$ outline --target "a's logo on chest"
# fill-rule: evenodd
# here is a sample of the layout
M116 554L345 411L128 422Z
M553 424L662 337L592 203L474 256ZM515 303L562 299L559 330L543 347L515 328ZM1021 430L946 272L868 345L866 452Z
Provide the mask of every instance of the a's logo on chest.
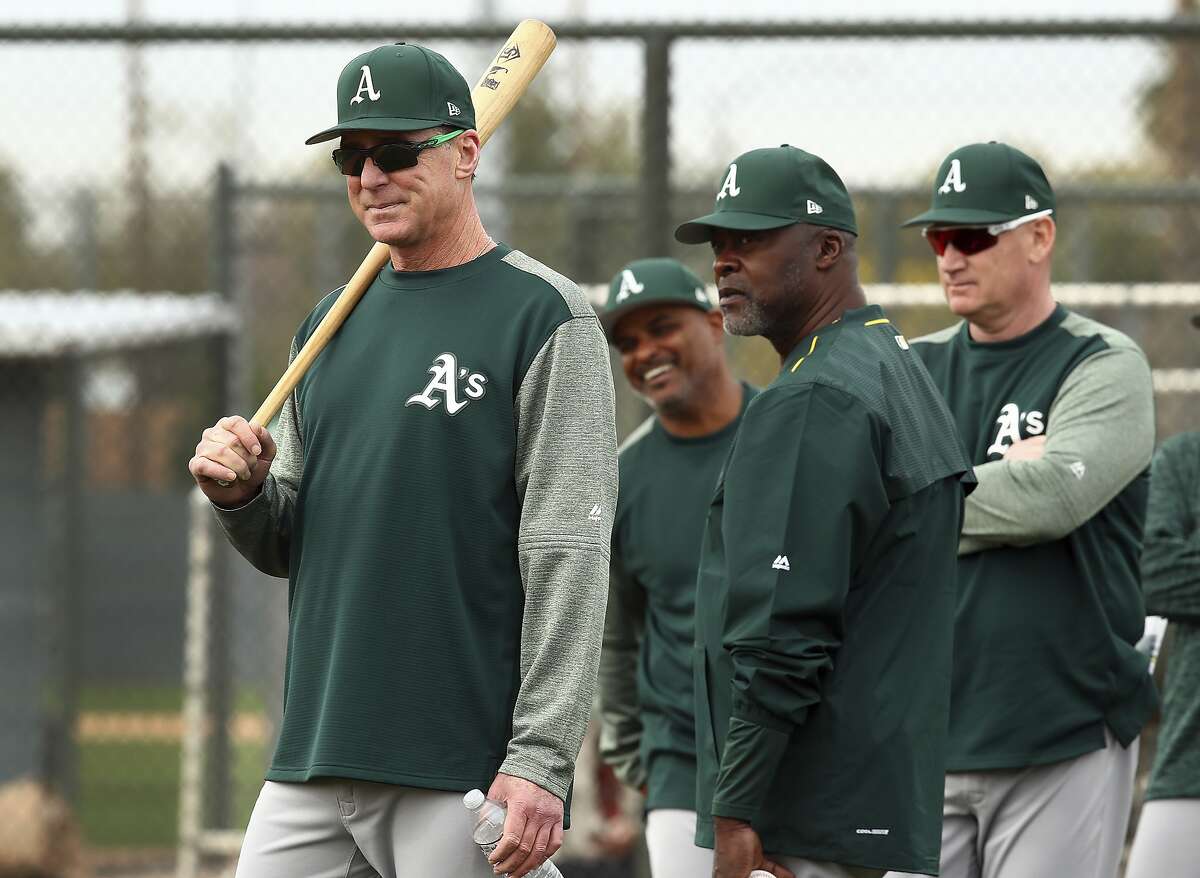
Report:
M431 411L444 401L446 412L452 416L468 405L471 400L477 400L484 396L488 378L484 375L459 366L456 356L447 351L437 357L427 371L433 376L422 391L411 396L406 401L405 406L421 405Z
M987 450L987 457L995 455L1002 456L1010 445L1022 439L1022 431L1025 437L1041 435L1045 431L1044 416L1041 411L1030 411L1022 413L1016 403L1008 403L1003 406L996 422L998 427L994 440Z

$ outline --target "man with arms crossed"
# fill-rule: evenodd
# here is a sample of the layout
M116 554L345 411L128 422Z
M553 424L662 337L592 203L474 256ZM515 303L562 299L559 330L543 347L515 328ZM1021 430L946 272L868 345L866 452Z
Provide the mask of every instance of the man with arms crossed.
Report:
M333 158L347 179L350 207L374 238L390 245L391 260L286 403L274 436L233 416L206 430L189 467L235 546L262 571L289 578L290 625L283 722L276 751L248 827L238 868L239 878L309 878L370 876L527 874L561 845L564 805L589 713L602 633L616 469L611 375L601 328L577 286L521 253L493 243L480 223L471 188L480 153L467 83L445 58L420 46L397 44L362 54L344 67L337 90L339 124L310 138L310 143L342 137ZM509 804L503 839L489 864L473 843L461 793L474 786ZM332 304L332 293L301 323L292 356Z
M868 306L857 277L856 220L848 193L835 171L817 156L786 146L747 152L728 166L712 213L680 226L675 236L684 243L710 242L726 331L766 337L781 357L781 374L749 404L709 510L698 581L696 670L699 843L715 847L715 878L745 878L756 867L786 878L880 877L889 868L936 872L953 624L955 552L969 467L945 404L909 344L878 306Z
M931 209L905 224L924 226L950 309L964 321L913 343L945 396L975 465L979 485L968 501L959 552L959 583L941 867L945 878L1058 878L1069 875L1110 878L1116 874L1130 808L1139 732L1158 703L1146 658L1134 649L1145 625L1138 565L1155 428L1150 367L1142 351L1125 335L1055 304L1051 288L1051 262L1056 233L1054 193L1037 161L1009 145L993 142L963 146L945 158L935 180Z
M612 542L612 575L600 674L601 754L626 784L646 791L646 838L653 878L691 878L712 873L712 852L696 846L694 701L692 693L696 575L705 516L718 475L753 389L734 380L726 361L721 313L709 301L702 281L675 260L662 258L633 261L614 277L601 321L631 386L656 412L629 436L619 452L620 488Z

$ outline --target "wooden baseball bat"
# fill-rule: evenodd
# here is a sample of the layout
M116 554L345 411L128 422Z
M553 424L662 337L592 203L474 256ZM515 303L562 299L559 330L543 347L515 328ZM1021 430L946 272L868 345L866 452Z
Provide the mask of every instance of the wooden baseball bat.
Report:
M555 48L556 38L552 30L540 20L527 19L520 22L502 46L472 91L472 100L476 115L476 128L481 144L486 142L523 94ZM389 247L383 243L376 243L332 306L252 418L251 423L264 426L279 412L289 395L352 310L381 269L389 260Z

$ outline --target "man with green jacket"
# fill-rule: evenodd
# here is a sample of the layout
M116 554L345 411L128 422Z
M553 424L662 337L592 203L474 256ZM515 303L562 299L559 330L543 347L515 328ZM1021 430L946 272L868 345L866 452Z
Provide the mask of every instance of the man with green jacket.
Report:
M1127 878L1156 878L1160 876L1189 874L1200 860L1200 751L1200 431L1175 435L1163 443L1154 456L1141 571L1148 612L1167 617L1173 630L1156 753L1126 873Z
M601 321L631 386L656 412L626 439L619 456L620 487L613 532L611 585L600 669L601 754L626 784L645 791L646 835L652 878L692 878L712 873L712 853L694 844L696 769L692 675L696 575L705 517L716 479L754 389L733 378L725 354L721 312L712 305L702 281L672 258L634 260L614 276Z
M1051 265L1056 235L1054 191L1036 160L1007 144L992 142L963 146L946 156L933 183L932 207L906 224L923 226L950 309L963 321L912 343L946 398L975 467L979 486L968 500L959 550L959 583L941 867L948 878L1114 878L1118 867L1131 801L1139 732L1158 702L1145 657L1134 648L1145 627L1138 568L1154 434L1153 390L1148 360L1131 338L1056 304L1051 289Z
M836 172L818 157L787 145L745 153L727 167L711 214L681 225L675 235L682 243L710 243L726 331L764 336L781 356L781 374L748 407L709 510L697 589L696 703L699 843L715 846L715 878L745 878L756 868L784 877L881 876L889 867L933 874L937 871L955 588L955 554L963 506L963 481L970 469L946 405L907 341L878 306L868 306L857 277L856 222L850 198Z

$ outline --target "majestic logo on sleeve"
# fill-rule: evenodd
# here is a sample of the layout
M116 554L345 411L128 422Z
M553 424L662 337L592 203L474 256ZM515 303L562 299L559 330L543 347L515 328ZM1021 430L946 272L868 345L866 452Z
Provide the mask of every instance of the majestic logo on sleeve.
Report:
M364 65L358 88L354 97L350 98L350 104L356 104L368 99L372 101L376 101L381 97L381 93L374 88L371 71L368 65ZM363 97L365 92L366 98Z
M1003 456L1009 446L1022 439L1022 425L1026 437L1042 434L1045 429L1043 412L1037 411L1021 412L1016 403L1008 403L1003 406L996 422L998 427L995 439L986 452L989 457L994 455Z
M616 303L620 303L627 299L630 295L638 294L644 291L644 284L640 283L629 268L622 271L621 284L615 300Z
M941 194L948 194L952 190L958 193L965 191L966 185L962 178L962 173L960 160L956 158L951 160L951 165L944 181L937 191Z
M718 201L728 196L733 197L738 196L741 191L737 184L737 162L730 164L727 175L716 197Z
M459 367L455 354L447 352L439 355L427 371L433 376L421 392L410 396L406 401L405 406L422 405L431 411L444 401L446 412L452 416L468 405L471 400L477 400L484 395L488 378L481 373L471 371L464 367ZM461 392L466 399L461 398L459 382L465 380L465 388Z

